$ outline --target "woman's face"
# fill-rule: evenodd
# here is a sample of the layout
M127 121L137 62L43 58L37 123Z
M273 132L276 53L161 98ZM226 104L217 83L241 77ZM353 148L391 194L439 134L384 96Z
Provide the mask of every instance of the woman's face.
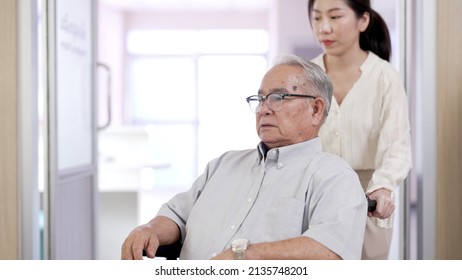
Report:
M369 23L369 14L366 13L358 19L353 10L348 6L344 0L315 0L312 11L311 20L313 30L317 39L324 51L327 55L341 56L350 53L350 51L360 49L359 40L360 32L365 31Z

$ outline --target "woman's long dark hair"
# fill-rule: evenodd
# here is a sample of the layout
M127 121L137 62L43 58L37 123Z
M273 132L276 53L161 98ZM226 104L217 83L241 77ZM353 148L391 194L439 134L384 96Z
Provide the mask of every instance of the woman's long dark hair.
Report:
M365 31L360 33L360 48L365 51L371 51L378 55L381 58L390 62L391 52L391 42L388 28L381 15L371 8L370 0L343 0L355 13L358 18L367 12L370 16L370 21L368 27ZM308 14L311 22L313 6L316 0L308 0Z

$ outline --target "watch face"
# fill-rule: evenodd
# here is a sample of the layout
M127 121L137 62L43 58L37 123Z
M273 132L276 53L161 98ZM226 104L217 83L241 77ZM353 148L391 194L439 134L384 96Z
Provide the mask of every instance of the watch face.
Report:
M235 251L241 251L246 250L249 243L250 242L246 239L237 239L232 242L232 250Z
M232 251L234 254L234 258L237 260L244 260L245 258L245 253L247 248L249 244L249 241L246 239L237 239L232 242L232 246L231 247Z

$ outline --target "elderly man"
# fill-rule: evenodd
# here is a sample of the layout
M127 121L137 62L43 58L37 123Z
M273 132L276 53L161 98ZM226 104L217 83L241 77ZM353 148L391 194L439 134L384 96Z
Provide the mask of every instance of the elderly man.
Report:
M180 259L360 259L367 214L367 203L357 175L341 158L322 152L318 132L328 113L332 95L332 84L321 68L296 56L285 55L264 76L258 94L247 97L251 110L256 113L256 129L261 141L256 149L240 151L230 151L209 163L205 171L195 182L189 191L176 195L160 209L158 215L148 223L135 228L126 239L122 247L122 259L141 259L143 249L153 258L159 245L171 244L180 240L183 244Z

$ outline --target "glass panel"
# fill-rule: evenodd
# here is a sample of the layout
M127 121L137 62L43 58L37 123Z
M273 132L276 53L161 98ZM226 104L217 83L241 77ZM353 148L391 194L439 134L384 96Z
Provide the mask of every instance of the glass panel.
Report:
M199 172L202 172L207 162L230 149L238 149L255 148L259 141L255 128L255 114L251 112L245 99L248 95L257 94L261 80L267 68L266 59L262 56L202 56L199 60L198 74L199 94L198 114L200 123L199 127L198 142Z
M187 121L195 119L196 106L195 85L195 66L194 61L190 58L149 58L139 57L132 60L130 72L130 87L129 94L133 99L133 122L144 122L156 120L181 121Z
M56 83L56 97L57 101L56 110L57 126L56 130L57 136L57 145L58 169L63 170L93 164L93 148L92 137L93 131L92 116L93 74L92 69L93 65L92 56L92 30L91 1L58 1L56 9L56 21L61 28L56 28L56 76L49 78Z

